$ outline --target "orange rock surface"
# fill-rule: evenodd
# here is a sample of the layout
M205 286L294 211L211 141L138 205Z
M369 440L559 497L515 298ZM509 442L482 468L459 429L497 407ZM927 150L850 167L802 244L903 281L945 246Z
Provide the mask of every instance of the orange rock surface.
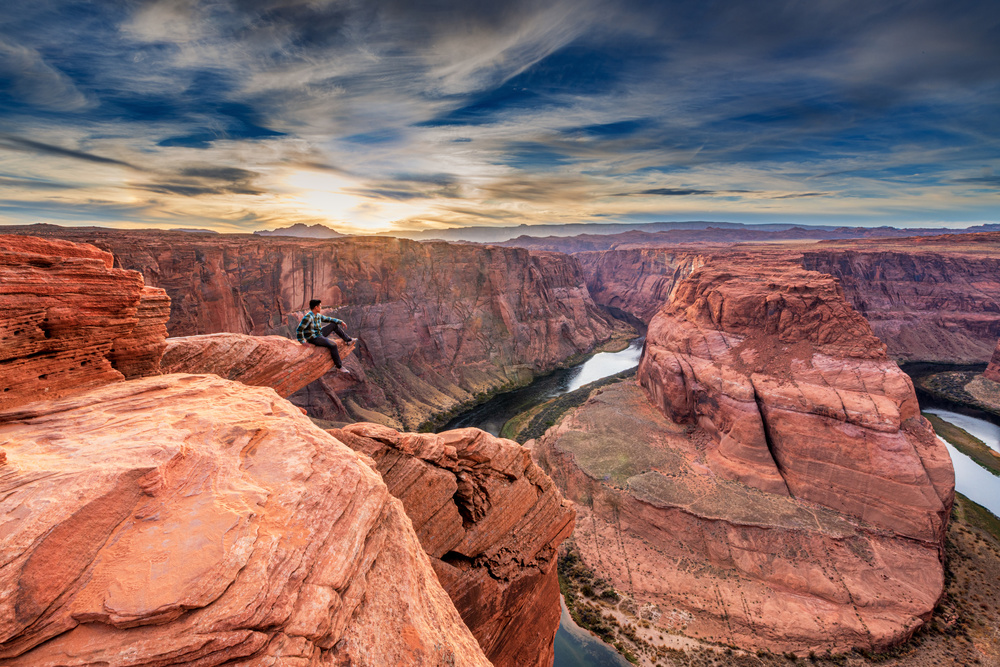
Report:
M166 375L114 384L0 413L0 435L8 459L0 471L0 564L0 662L10 666L220 664L261 665L490 665L437 579L400 502L392 497L369 461L319 429L271 389L250 387L211 376Z
M119 381L125 376L154 375L165 335L165 307L169 302L160 290L144 288L142 276L136 272L113 268L113 256L92 246L23 236L0 235L0 410L44 398L54 398L84 388Z
M392 494L400 499L446 591L490 660L498 667L549 667L553 660L553 642L559 621L559 589L555 564L555 549L572 532L574 515L549 478L532 462L528 450L514 442L469 427L436 434L401 433L380 425L360 423L329 431L349 446L372 457Z
M305 345L281 336L254 336L239 334L219 333L196 336L173 337L166 340L166 350L160 363L164 373L210 373L248 385L272 387L281 397L288 397L333 369L334 365L328 350L312 345ZM337 341L342 359L346 362L355 345Z

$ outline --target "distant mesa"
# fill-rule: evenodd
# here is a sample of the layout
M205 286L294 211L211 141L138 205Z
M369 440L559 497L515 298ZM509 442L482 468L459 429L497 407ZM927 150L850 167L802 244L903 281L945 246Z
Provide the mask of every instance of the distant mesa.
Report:
M266 236L283 236L307 238L333 238L342 237L346 236L329 227L322 224L306 225L302 223L297 223L289 227L280 228L272 230L261 230L253 232L255 235Z
M216 235L220 233L214 230L197 228L172 228L168 231L177 232L183 232L205 234L214 234Z

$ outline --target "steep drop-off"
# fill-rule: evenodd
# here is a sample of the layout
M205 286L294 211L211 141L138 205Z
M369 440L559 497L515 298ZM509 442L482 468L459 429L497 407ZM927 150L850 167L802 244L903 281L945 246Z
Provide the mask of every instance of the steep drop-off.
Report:
M312 297L322 299L326 311L347 322L347 331L360 339L355 355L360 361L358 382L335 393L318 382L291 399L327 420L358 419L411 428L503 386L522 383L609 338L612 327L590 298L578 261L568 256L514 249L365 237L319 240L241 235L206 235L32 226L13 229L21 233L47 234L92 243L113 253L119 266L142 272L147 284L164 288L172 300L169 330L173 336L226 332L253 334L288 333Z
M559 544L572 532L574 514L550 480L531 460L529 451L515 443L472 428L452 430L439 434L401 433L377 424L354 424L329 432L349 446L374 458L391 494L401 500L444 588L490 660L497 667L550 667L553 661L553 642L561 615L555 557Z
M641 604L651 604L660 628L735 645L799 652L883 648L908 637L928 619L944 587L943 540L955 480L947 452L920 415L911 383L889 358L863 318L851 309L834 279L787 263L760 263L752 267L703 267L675 285L669 303L652 319L636 383L627 381L598 391L534 445L536 457L568 497L580 505L575 542L588 567Z

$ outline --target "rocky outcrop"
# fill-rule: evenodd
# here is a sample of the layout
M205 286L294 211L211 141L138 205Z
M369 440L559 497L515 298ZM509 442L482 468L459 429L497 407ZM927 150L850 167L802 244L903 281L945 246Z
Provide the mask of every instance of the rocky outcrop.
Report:
M1000 333L1000 234L977 234L977 245L962 247L962 236L947 237L941 242L945 248L924 249L933 239L913 240L912 247L887 249L849 249L813 250L804 252L802 262L806 268L838 277L848 300L870 323L876 335L887 344L891 357L902 360L953 363L982 363L989 359Z
M140 273L113 268L113 256L92 246L23 236L2 235L0 243L0 410L42 399L63 396L74 391L137 376L155 374L165 332L163 327L166 298L160 290L145 289Z
M209 373L248 385L272 387L281 397L287 397L323 376L335 366L328 350L311 345L305 345L281 336L252 336L239 334L219 333L197 336L175 337L167 339L161 365L164 373ZM337 340L341 356L345 361L354 348L354 343L350 344Z
M108 356L113 367L129 379L151 376L160 374L160 362L167 345L167 331L166 327L170 311L170 300L165 291L157 287L144 286L141 292L136 314L137 322L128 336L116 339Z
M994 351L987 368L983 373L983 377L994 382L1000 382L1000 343L999 341Z
M360 339L355 355L364 369L362 381L344 389L336 403L321 386L292 398L319 418L375 421L414 429L430 418L481 398L486 393L525 382L608 339L613 329L589 296L579 262L568 256L514 249L367 237L321 240L235 235L193 236L182 233L56 228L47 231L74 240L86 241L113 252L118 265L142 272L147 284L164 288L172 300L169 330L172 337L223 332L250 334L289 334L289 322L316 297L347 323L347 333ZM30 227L22 231L46 232Z
M306 665L490 665L439 583L400 502L392 497L368 460L312 425L295 407L266 388L249 387L211 376L166 375L114 384L0 413L0 436L8 459L0 470L0 514L6 531L0 549L0 658L4 665Z
M498 667L549 666L553 660L553 642L559 621L559 589L555 564L555 549L572 531L574 513L564 502L550 479L532 462L528 450L509 440L497 438L477 429L460 429L437 434L401 433L379 425L362 423L329 432L351 447L372 457L392 494L400 499L446 591L490 660Z
M670 302L651 321L636 384L625 382L600 390L535 444L536 457L568 497L581 505L574 541L589 567L640 603L654 604L662 627L715 641L801 654L854 647L883 648L908 637L929 618L943 588L942 556L945 525L954 495L954 476L947 452L920 415L911 382L890 359L864 319L849 307L835 279L790 264L764 262L752 267L702 267L674 287Z
M836 281L828 276L781 264L740 269L702 268L678 287L672 300L651 323L637 377L653 403L675 422L697 424L712 436L706 458L717 473L772 493L785 493L849 514L901 535L934 543L941 541L954 493L954 476L949 457L921 415L910 379L885 355L885 346L873 335L866 321L848 306Z

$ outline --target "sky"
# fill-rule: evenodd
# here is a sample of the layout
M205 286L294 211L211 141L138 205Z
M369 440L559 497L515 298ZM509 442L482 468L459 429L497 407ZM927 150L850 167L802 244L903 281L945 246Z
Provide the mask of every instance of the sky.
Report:
M0 22L0 225L41 222L119 227L194 227L234 233L319 222L348 233L548 223L686 220L954 227L1000 221L1000 3L995 0L843 0L521 1L291 0L36 0L6 3Z

